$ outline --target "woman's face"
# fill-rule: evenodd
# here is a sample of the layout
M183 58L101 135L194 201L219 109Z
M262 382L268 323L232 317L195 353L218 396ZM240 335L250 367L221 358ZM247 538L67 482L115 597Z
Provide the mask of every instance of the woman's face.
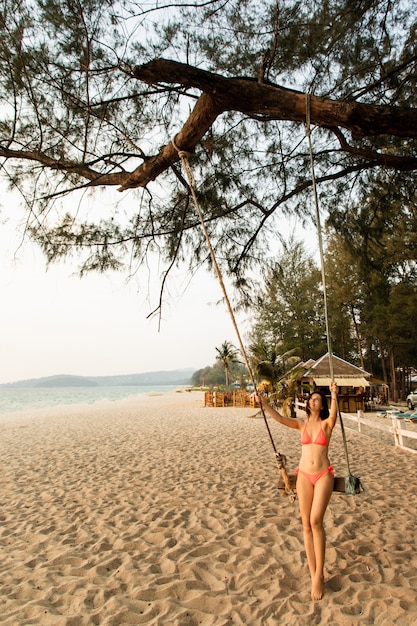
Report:
M310 398L309 400L309 404L310 410L316 411L320 412L323 407L322 399L321 395L317 393L313 393Z

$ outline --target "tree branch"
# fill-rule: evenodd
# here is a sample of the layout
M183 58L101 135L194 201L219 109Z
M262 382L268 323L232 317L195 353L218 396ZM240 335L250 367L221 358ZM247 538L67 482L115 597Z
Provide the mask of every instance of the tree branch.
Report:
M258 83L256 79L242 78L228 78L171 60L157 59L144 65L135 67L133 73L136 78L150 85L165 83L170 84L181 84L184 88L199 88L203 93L177 137L176 143L182 150L193 152L197 143L204 135L219 114L231 110L239 111L255 119L306 122L306 94L275 85ZM311 96L310 103L310 120L313 124L334 130L340 127L350 130L354 136L376 136L385 134L398 137L417 138L417 109L395 107L339 101ZM158 155L150 158L130 175L120 189L144 186L179 159L174 147L170 144L161 148ZM416 158L382 154L375 151L357 149L355 155L374 159L384 165L400 169L417 169ZM345 143L342 147L349 152L354 152L354 148Z
M16 150L7 148L0 145L0 156L9 159L16 159L32 161L49 168L53 170L62 171L76 174L88 180L94 185L121 185L128 175L124 172L108 173L102 173L95 170L83 163L65 159L55 159L40 151L36 150Z
M190 153L194 151L195 147L222 111L222 108L217 107L211 95L203 93L198 100L192 112L182 128L175 138L176 146L182 150ZM162 147L159 154L150 158L127 177L119 189L120 192L133 187L144 187L174 163L179 160L178 152L172 143Z
M273 120L282 120L305 123L307 94L269 83L263 84L252 78L229 78L188 65L165 59L156 59L144 65L135 67L133 71L134 77L150 85L175 84L185 89L198 89L202 92L188 118L174 139L179 149L192 153L198 143L220 114L227 111L238 111L253 119L264 121ZM341 101L311 96L310 103L310 123L332 130L339 140L342 150L368 161L368 165L362 164L363 169L369 166L369 159L384 166L402 170L417 170L417 158L413 156L403 156L384 153L365 148L351 146L342 135L341 128L347 129L356 137L386 135L411 139L417 138L417 109ZM82 162L53 158L40 151L14 150L0 145L0 157L34 161L53 170L74 173L88 181L87 186L119 186L119 191L146 186L179 160L178 152L171 142L161 148L158 154L145 159L134 171L101 172Z
M233 110L242 112L250 116L261 115L266 119L283 120L299 122L306 122L306 94L270 83L266 84L259 83L256 79L244 78L229 78L174 61L162 59L156 59L144 65L135 67L133 73L136 78L148 84L180 84L188 88L193 87L211 95L219 110L224 111ZM311 108L310 115L311 123L320 126L334 126L346 128L357 136L376 136L385 134L400 137L417 138L417 109L339 101L315 96L311 96Z
M329 128L336 136L343 151L364 158L373 160L382 166L388 167L402 171L413 170L417 169L417 158L412 156L400 156L387 153L383 153L372 150L368 148L362 148L350 145L339 128L332 127L334 128Z

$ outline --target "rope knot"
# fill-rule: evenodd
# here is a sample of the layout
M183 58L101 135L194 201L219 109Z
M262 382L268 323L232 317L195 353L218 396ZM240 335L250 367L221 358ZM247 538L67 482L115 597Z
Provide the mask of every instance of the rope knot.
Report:
M186 171L190 188L194 190L196 185L194 176L189 163L188 158L191 153L184 150L180 150L176 144L174 138L170 141L177 152L180 159ZM196 203L196 198L195 201Z
M175 139L172 139L171 142L178 155L181 160L185 159L189 159L188 158L191 154L190 152L183 150L179 149L175 142Z
M281 471L281 469L285 469L287 461L286 456L278 452L277 451L276 456L278 467Z

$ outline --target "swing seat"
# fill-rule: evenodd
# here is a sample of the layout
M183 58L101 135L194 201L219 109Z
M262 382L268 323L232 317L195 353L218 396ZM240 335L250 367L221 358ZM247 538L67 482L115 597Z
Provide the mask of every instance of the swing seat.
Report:
M334 484L333 491L340 493L346 493L345 486L345 477L334 477ZM297 474L293 474L288 476L289 478L291 489L296 489ZM278 490L285 492L285 487L284 482L282 478L278 479Z

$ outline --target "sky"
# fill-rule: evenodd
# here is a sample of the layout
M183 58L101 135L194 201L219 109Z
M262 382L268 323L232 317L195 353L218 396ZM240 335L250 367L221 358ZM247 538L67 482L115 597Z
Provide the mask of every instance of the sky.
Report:
M0 384L59 374L90 376L115 375L188 368L200 369L215 364L217 347L227 340L238 346L238 340L225 304L221 301L222 293L216 279L201 269L190 281L185 271L177 273L174 287L166 300L159 331L157 318L145 319L158 303L159 284L155 279L149 299L146 281L139 284L137 277L127 280L127 273L91 274L80 278L77 272L77 260L47 266L45 259L36 245L27 240L21 245L21 213L7 202L7 192L2 193L0 220L0 283L1 295L0 318ZM237 317L239 326L245 321Z
M197 370L216 363L216 349L226 340L239 347L239 342L217 279L201 269L191 279L186 269L177 270L164 302L162 319L146 317L159 304L160 270L153 272L153 281L149 282L147 272L128 278L128 272L92 273L80 278L76 259L47 266L46 259L36 245L27 239L22 242L23 209L19 207L15 195L2 187L0 191L0 291L1 295L0 318L0 384L61 374L85 376L107 376L189 368ZM306 237L296 222L292 224L285 220L280 225L280 233L297 232L308 248L308 241L316 237ZM235 314L241 337L245 344L250 326L249 314ZM103 209L102 200L92 200L91 213L100 213ZM113 196L107 194L110 205Z

